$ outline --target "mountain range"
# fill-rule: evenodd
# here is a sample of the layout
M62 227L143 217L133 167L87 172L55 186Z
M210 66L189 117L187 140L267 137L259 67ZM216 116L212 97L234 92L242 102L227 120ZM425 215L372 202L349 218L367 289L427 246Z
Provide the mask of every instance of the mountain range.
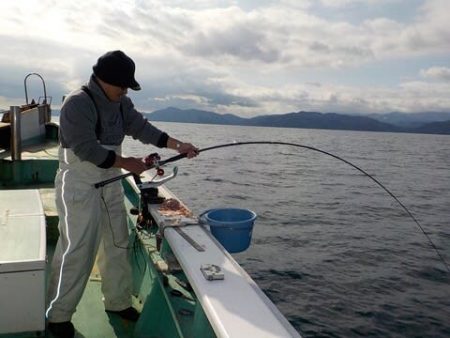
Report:
M171 107L144 114L151 121L158 121L187 123L252 126L282 127L295 128L324 129L349 130L389 132L402 132L436 134L450 134L450 113L446 112L435 112L413 113L410 114L395 112L384 114L358 115L352 115L333 113L310 112L302 111L283 114L263 115L250 118L244 118L231 114L220 114L208 111L192 109L182 109Z

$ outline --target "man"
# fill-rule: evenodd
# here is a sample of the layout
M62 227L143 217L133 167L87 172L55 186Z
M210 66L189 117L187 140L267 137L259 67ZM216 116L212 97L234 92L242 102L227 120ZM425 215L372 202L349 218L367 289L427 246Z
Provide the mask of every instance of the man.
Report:
M198 154L198 149L190 143L184 143L169 136L149 123L142 114L136 111L131 100L126 96L128 88L140 90L140 86L134 77L135 67L134 61L121 51L112 51L101 56L93 67L93 73L87 85L71 93L66 99L61 109L60 128L59 169L55 178L56 202L59 218L60 235L52 263L52 269L49 284L49 306L46 313L48 320L48 328L56 337L74 337L74 329L71 318L83 293L98 252L98 264L102 279L102 290L104 297L105 311L135 322L140 314L131 306L131 270L128 254L128 231L121 182L116 182L99 189L94 189L94 183L119 175L121 168L136 174L142 173L146 168L141 158L121 156L120 147L125 135L129 135L143 143L173 149L192 158Z

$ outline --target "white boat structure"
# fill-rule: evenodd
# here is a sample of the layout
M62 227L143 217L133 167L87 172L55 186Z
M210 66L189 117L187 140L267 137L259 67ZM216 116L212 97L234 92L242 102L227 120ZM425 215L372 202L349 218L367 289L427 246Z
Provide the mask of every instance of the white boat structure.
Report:
M253 338L274 337L301 337L296 330L233 257L190 209L163 185L166 181L176 178L176 168L172 174L155 181L149 173L144 173L138 181L129 176L122 181L128 217L134 287L134 305L142 313L136 324L124 322L105 313L101 299L100 278L95 266L87 287L73 320L77 337L190 337L194 338L211 337ZM53 181L57 168L57 143L58 125L51 121L49 100L45 92L42 102L21 107L11 107L0 127L0 235L2 242L0 254L0 337L29 337L30 333L45 335L46 278L50 258L56 242L58 217L55 210Z

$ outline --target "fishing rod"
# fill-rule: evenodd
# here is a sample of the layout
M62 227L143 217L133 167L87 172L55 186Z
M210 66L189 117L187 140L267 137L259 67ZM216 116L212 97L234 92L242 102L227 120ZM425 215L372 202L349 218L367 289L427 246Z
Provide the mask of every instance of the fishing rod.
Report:
M320 149L310 146L296 143L273 141L246 141L244 142L236 142L217 145L200 149L197 151L200 153L216 149L246 145L283 145L296 147L318 152L336 159L343 162L357 170L373 181L394 199L414 222L422 233L423 233L434 250L450 274L450 267L423 227L415 217L408 209L391 191L375 178L364 170L347 160L341 157ZM147 166L147 170L160 167L187 157L187 153L182 153L164 160L158 160L160 156L154 156L155 160L150 161ZM133 173L129 172L94 184L95 188L99 188L111 183L133 175Z

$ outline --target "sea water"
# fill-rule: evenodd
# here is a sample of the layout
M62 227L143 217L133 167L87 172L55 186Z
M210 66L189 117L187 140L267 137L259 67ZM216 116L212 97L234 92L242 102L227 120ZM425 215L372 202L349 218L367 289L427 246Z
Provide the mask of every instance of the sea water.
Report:
M251 246L246 252L233 255L299 332L305 337L450 337L450 276L425 236L397 202L371 180L346 164L318 152L288 146L268 145L248 145L205 152L193 160L184 159L173 164L179 167L178 177L166 185L197 214L207 209L219 207L239 207L251 209L258 214ZM445 259L450 265L450 136L410 134L207 125L167 123L154 124L179 140L191 142L200 148L238 141L277 141L298 143L318 148L344 158L363 169L387 187L415 216ZM163 159L176 155L174 151L160 149L126 138L124 145L125 153L141 157L157 151Z

